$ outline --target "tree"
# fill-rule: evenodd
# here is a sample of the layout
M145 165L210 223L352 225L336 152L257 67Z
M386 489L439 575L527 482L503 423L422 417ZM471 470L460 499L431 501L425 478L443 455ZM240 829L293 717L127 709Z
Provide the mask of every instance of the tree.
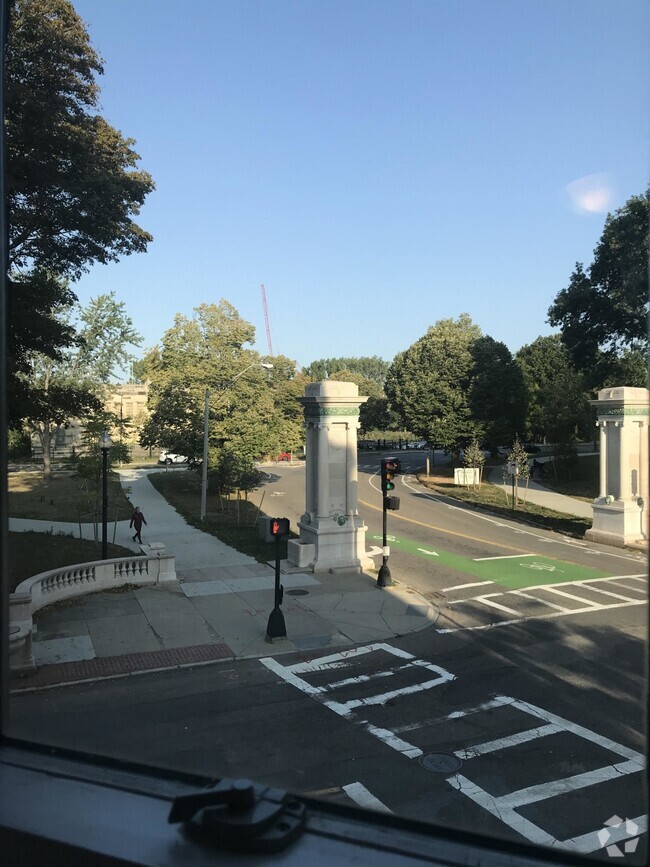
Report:
M589 436L591 431L591 413L584 376L576 370L571 361L569 353L560 336L555 335L538 338L531 344L522 347L515 356L522 373L528 396L527 402L526 431L527 436L538 441L569 442Z
M148 193L155 187L150 175L136 167L140 156L131 148L134 142L109 125L98 112L99 88L96 79L104 71L82 22L68 0L14 0L9 29L5 72L6 102L5 128L7 151L6 186L9 217L9 314L10 318L9 373L29 373L29 354L37 351L58 362L61 352L74 345L74 332L60 312L77 300L67 281L77 279L93 263L115 261L121 256L145 250L152 237L134 221ZM24 377L21 381L10 375L9 408L13 421L24 416L32 399Z
M498 446L511 441L518 434L524 433L527 394L522 372L504 343L495 341L492 337L484 336L477 339L470 348L473 361L473 374L469 397L469 401L473 417L481 425L483 445L496 457Z
M454 451L465 446L481 433L480 426L472 415L469 398L474 368L472 346L481 335L480 328L474 324L468 314L461 314L457 320L449 319L440 320L407 350L398 354L390 367L385 384L386 394L392 406L402 417L406 425L415 435L449 451Z
M65 324L74 329L76 335L74 347L59 352L57 361L44 353L30 353L28 359L30 366L29 384L30 400L25 421L29 430L39 438L43 454L43 470L46 477L51 473L51 443L54 432L72 418L87 418L101 409L103 395L103 387L109 380L115 368L125 366L132 357L127 347L138 345L141 339L126 312L124 303L115 301L114 292L91 300L86 308L80 309L75 323L69 309L59 310L58 315ZM27 377L23 374L18 374L19 381Z
M576 367L590 377L590 385L597 387L605 374L604 367L628 350L648 352L648 229L650 213L650 190L643 195L631 197L624 206L608 216L591 265L585 273L582 263L577 263L568 287L559 292L548 312L550 324L561 328L562 338Z
M201 460L203 452L205 390L209 389L210 401L209 443L211 468L219 465L221 452L225 450L236 455L240 467L262 455L276 453L283 449L295 449L303 439L302 408L296 398L304 393L304 379L295 376L295 363L281 356L273 358L273 368L267 372L261 366L261 356L245 346L254 342L255 328L241 318L233 306L223 299L218 305L200 305L191 319L177 314L173 326L163 336L160 347L150 352L145 359L146 374L151 381L149 400L151 413L141 435L141 443L186 455L194 462Z
M321 381L330 378L338 378L334 375L342 372L358 374L367 380L372 380L380 385L384 383L389 366L387 362L377 356L370 357L343 357L328 359L322 359L312 362L303 372L312 381Z

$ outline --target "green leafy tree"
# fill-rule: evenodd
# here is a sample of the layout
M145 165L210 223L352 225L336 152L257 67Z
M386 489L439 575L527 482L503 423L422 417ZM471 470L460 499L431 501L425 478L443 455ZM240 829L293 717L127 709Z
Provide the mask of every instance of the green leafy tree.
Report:
M474 368L472 346L481 335L480 328L474 324L468 314L462 314L457 320L449 319L440 320L407 350L397 354L386 377L385 390L392 407L399 413L408 429L417 436L449 451L455 451L465 446L481 433L480 425L472 415L469 398Z
M648 346L648 275L650 196L650 190L643 195L631 197L624 206L608 216L591 265L586 272L581 262L577 263L568 287L559 292L549 310L549 323L561 328L562 338L576 367L588 375L590 387L598 387L607 374L607 365L628 350L636 350L646 355Z
M25 425L39 439L42 450L44 475L49 477L51 470L51 445L54 432L72 418L86 419L101 409L104 389L115 369L127 365L132 356L128 347L138 345L141 339L135 330L123 302L117 301L111 292L91 300L85 308L79 309L75 320L69 309L60 311L58 315L75 329L75 346L59 353L57 361L45 353L32 353L28 356L31 367L29 378L30 400ZM19 378L26 378L26 374L19 374Z
M473 417L481 426L483 444L496 456L498 446L511 441L515 435L524 431L527 399L525 382L520 368L504 343L496 341L487 335L474 340L471 349L473 361L473 374L469 397L469 401Z
M465 467L472 468L476 468L479 470L478 479L478 485L474 484L475 489L479 487L481 482L483 469L485 461L485 456L481 447L477 439L475 439L464 449L463 460Z
M390 364L377 356L371 357L343 357L328 359L321 359L313 362L303 371L310 381L321 381L330 378L338 378L334 375L342 372L358 374L366 380L370 380L383 386Z
M63 351L74 346L75 332L61 312L77 300L67 281L77 279L94 263L114 261L121 256L145 250L152 237L134 221L145 199L154 186L150 175L137 168L139 157L132 147L134 143L108 124L98 111L100 90L96 80L104 71L82 22L69 0L15 0L11 8L5 71L6 103L5 131L7 151L6 190L9 219L9 313L10 319L9 374L30 374L30 353L39 352L58 362ZM39 397L31 394L28 377L9 376L9 407L12 420L23 418Z
M209 426L210 466L217 466L221 450L228 450L242 461L288 449L295 449L303 438L302 408L296 399L304 393L304 383L295 377L295 364L281 355L273 359L273 368L267 372L261 367L262 358L246 345L254 343L255 331L252 325L241 318L233 306L223 299L218 305L202 305L195 310L192 318L176 315L173 327L166 332L159 348L149 353L145 359L150 380L149 406L151 411L140 438L142 444L187 455L193 462L201 461L203 452L205 390L209 391L210 422Z
M503 469L504 481L512 480L514 476L514 504L518 504L519 492L519 484L522 479L526 481L526 489L530 473L530 467L528 454L518 438L515 438ZM511 471L515 469L514 473Z
M352 382L358 386L360 395L368 397L367 401L361 405L359 418L361 434L365 435L372 430L395 430L399 429L400 420L396 414L392 412L382 386L377 381L351 369L340 369L329 376L330 380Z
M526 425L526 435L535 440L554 443L569 442L589 437L592 429L592 417L584 376L575 369L568 351L558 334L538 338L532 343L521 348L515 356L522 373L528 395Z

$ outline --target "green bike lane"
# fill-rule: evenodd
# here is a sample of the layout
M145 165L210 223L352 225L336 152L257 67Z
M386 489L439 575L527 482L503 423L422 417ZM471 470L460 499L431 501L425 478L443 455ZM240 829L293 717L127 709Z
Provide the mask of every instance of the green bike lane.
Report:
M473 558L451 553L437 546L429 546L402 535L389 534L386 539L392 553L403 552L427 561L433 566L438 564L463 575L485 581L492 581L513 590L548 583L573 582L612 577L615 573L573 563L563 560L542 555L529 553ZM381 546L382 535L373 534L368 537Z

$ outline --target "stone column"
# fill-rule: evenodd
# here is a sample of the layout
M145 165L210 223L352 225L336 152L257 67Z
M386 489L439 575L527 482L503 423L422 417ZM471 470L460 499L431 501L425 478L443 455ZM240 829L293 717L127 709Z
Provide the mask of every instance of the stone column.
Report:
M636 545L646 546L648 541L648 447L647 434L650 411L650 390L643 388L618 387L600 390L597 401L590 402L596 407L601 434L600 477L600 495L593 503L593 525L585 534L586 539L619 546Z
M599 491L600 491L599 496L604 499L607 495L607 450L606 427L606 422L598 422L600 429L600 444L599 467L600 482Z
M329 512L329 497L330 499L328 468L329 454L329 447L328 438L329 426L326 424L318 424L313 426L318 438L317 455L318 453L316 480L316 489L318 493L317 500L317 516L319 520L328 516Z
M307 436L306 465L306 509L299 522L300 538L288 542L288 565L318 571L358 572L373 565L367 556L365 540L366 527L358 511L357 500L357 437L359 406L368 399L359 395L357 386L351 383L327 381L309 384L301 401L304 407Z

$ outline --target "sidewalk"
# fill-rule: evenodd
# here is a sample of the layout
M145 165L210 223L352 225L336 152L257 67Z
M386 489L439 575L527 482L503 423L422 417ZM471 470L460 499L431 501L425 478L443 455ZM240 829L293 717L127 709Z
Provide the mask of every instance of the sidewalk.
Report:
M560 494L545 488L537 482L529 480L527 490L525 494L527 501L559 512L589 519L593 519L593 511L590 503ZM509 482L504 482L503 475L503 467L495 467L490 471L489 479L490 483L504 488L510 496L511 486ZM520 496L524 496L523 488L520 483ZM546 460L542 458L538 461L543 464Z
M143 543L161 542L176 555L177 582L88 595L36 613L33 650L38 668L37 673L14 680L13 687L19 690L202 663L213 660L258 657L387 640L428 627L439 613L427 600L402 583L386 589L377 589L375 577L365 574L293 573L280 576L285 593L282 606L288 638L271 644L266 641L266 627L274 602L274 569L232 549L214 537L188 525L147 480L148 470L121 469L122 485L131 489L130 500L141 507L148 523L143 529ZM9 529L74 532L78 536L78 525L12 519ZM126 522L118 522L115 542L138 551Z

